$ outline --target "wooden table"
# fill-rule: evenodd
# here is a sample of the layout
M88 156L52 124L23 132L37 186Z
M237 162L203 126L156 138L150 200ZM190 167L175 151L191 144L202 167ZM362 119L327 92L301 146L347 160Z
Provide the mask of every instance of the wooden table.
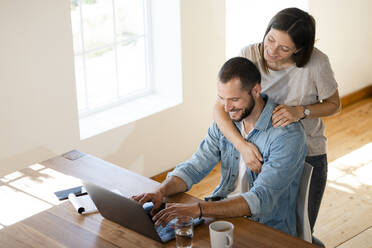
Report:
M87 215L79 215L73 208L69 201L65 201L60 204L50 204L49 208L11 225L5 225L0 222L4 226L0 231L0 247L116 247L147 247L175 247L175 240L164 245L105 219L99 213ZM17 183L15 179L11 179L6 183L2 184L15 190L25 191L28 196L32 196L44 202L53 202L52 197L56 198L53 194L53 180L61 183L61 179L57 179L58 175L63 176L69 175L83 180L90 181L110 189L117 189L124 195L129 196L151 190L159 184L157 182L92 156L75 151L53 158L41 163L34 168L27 168L21 171L21 176L17 180L24 183ZM284 247L288 248L295 247L317 247L309 243L261 224L252 221L246 218L232 218L227 220L235 224L234 237L234 247ZM193 247L210 247L208 224L214 219L206 219L205 223L195 228L194 232ZM179 202L194 202L200 200L182 192L167 200ZM32 191L33 184L39 191ZM48 185L40 190L43 183ZM21 208L28 209L27 203ZM3 217L8 213L0 213ZM1 199L2 202L7 199Z

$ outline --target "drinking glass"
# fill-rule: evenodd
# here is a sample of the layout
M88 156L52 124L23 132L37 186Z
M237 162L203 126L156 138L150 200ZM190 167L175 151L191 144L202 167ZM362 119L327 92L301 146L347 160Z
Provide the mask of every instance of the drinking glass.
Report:
M192 247L193 231L193 218L188 216L184 216L182 217L178 217L175 224L176 248L190 248Z

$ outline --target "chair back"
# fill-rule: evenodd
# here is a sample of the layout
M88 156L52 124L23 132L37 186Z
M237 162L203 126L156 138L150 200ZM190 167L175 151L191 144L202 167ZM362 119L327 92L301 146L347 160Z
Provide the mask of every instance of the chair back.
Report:
M310 224L308 214L308 201L310 184L313 168L311 165L305 162L297 198L297 205L296 209L297 221L297 231L298 237L308 242L312 243L312 236Z

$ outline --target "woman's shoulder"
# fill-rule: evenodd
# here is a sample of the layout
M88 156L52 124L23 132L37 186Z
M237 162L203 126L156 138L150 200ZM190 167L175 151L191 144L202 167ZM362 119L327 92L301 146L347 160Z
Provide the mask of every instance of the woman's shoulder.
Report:
M255 57L259 55L259 44L261 43L255 43L244 47L241 49L240 56L248 58L248 59L253 56Z
M261 56L259 51L259 47L260 43L256 43L247 46L242 49L240 53L240 56L244 57L250 60L257 66L261 63L259 63Z
M314 47L312 54L307 66L312 67L318 67L324 65L324 63L329 63L329 59L327 55L320 50L318 48Z

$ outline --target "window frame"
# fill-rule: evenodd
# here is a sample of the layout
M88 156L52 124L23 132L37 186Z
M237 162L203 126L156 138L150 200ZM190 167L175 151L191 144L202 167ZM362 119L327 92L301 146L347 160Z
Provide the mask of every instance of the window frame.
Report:
M122 130L130 130L138 122L147 121L155 115L161 114L162 115L167 114L167 110L183 103L182 45L181 38L181 0L159 0L157 1L145 0L152 4L147 9L148 24L147 34L151 39L146 48L151 51L147 61L151 64L150 69L151 71L147 74L153 89L145 94L128 97L119 103L110 105L105 109L90 112L89 115L81 116L76 112L79 117L79 128L80 140L84 140L99 135L106 135L103 133L119 128ZM76 110L78 110L78 103L76 103Z
M151 13L152 11L151 0L143 0L143 12L144 34L133 38L118 40L116 29L117 24L115 4L117 0L112 0L113 26L113 42L107 45L105 45L88 50L85 49L84 28L83 23L84 11L80 0L80 4L79 8L80 14L81 51L74 53L74 59L80 56L83 70L84 99L85 107L83 110L78 107L79 118L89 117L90 116L110 109L132 101L152 94L155 90L155 84L153 79L153 68L152 59L153 55L152 46L152 18ZM100 51L106 48L110 48L114 51L115 81L115 96L105 103L97 107L92 107L89 103L89 89L87 79L86 57L93 52ZM132 40L137 41L143 38L144 43L145 63L145 70L146 74L145 79L146 88L132 92L124 96L120 96L119 91L119 84L118 51L118 47L121 44ZM78 93L76 97L80 97Z

